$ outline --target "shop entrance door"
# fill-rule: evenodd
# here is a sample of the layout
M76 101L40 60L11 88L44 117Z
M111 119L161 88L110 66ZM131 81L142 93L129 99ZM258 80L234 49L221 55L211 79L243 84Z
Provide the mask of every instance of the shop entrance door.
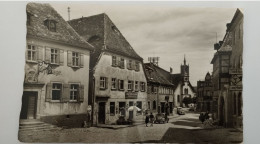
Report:
M129 119L132 120L133 118L133 111L129 111ZM131 100L129 103L129 107L132 106L133 106L133 102Z
M98 123L103 124L105 124L105 102L99 102L99 106L98 117Z

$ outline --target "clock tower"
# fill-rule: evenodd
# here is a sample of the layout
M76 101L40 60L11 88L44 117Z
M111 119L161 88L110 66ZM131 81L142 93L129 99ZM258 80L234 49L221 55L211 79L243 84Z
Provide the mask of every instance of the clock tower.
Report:
M181 74L183 78L184 83L185 82L188 82L189 80L189 65L186 64L186 59L184 54L184 64L182 65L181 63Z

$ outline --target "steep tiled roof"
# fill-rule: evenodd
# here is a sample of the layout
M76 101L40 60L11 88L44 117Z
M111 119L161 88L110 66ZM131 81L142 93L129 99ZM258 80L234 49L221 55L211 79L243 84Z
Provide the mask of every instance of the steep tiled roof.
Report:
M147 75L148 82L155 83L163 85L173 86L173 84L169 81L170 73L171 72L168 72L161 68L151 63L145 63L144 66L146 77Z
M81 18L68 21L69 24L83 37L89 42L103 51L107 51L132 58L140 60L142 60L142 59L134 50L128 42L115 25L106 14L101 14L88 17L83 17Z
M176 86L183 80L182 77L182 75L180 74L171 74L171 82Z
M87 42L80 36L77 33L58 13L58 12L48 4L34 3L28 3L26 9L27 13L31 16L30 21L30 25L27 25L27 37L34 37L40 39L61 43L73 46L85 48L91 50L95 48ZM52 20L56 22L56 32L53 32L49 30L48 29L44 24L45 20Z

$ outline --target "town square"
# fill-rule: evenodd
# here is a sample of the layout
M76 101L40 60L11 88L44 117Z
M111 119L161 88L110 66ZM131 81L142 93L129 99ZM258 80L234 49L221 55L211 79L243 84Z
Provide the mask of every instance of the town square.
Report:
M96 143L230 143L243 143L243 111L242 78L243 56L243 27L244 13L240 8L180 8L169 6L153 7L102 5L95 5L55 3L28 3L26 7L27 27L26 41L24 85L20 115L18 138L20 142L73 142ZM141 15L132 14L135 10Z

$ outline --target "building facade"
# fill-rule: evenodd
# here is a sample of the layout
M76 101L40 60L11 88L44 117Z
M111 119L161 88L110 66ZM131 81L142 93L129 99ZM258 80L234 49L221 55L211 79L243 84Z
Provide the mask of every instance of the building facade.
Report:
M208 72L205 77L205 80L203 81L198 81L197 84L197 111L205 112L207 111L211 113L213 113L214 109L213 104L213 89L212 78L209 72Z
M196 95L196 93L194 89L189 80L189 65L186 64L186 59L184 56L184 62L185 63L181 64L180 70L181 68L181 73L177 74L171 74L171 81L174 85L174 106L177 107L184 107L183 101L185 97L190 98L194 98Z
M88 101L89 73L90 51L94 50L93 46L88 43L78 35L68 23L48 4L29 3L26 8L27 14L27 40L25 72L24 89L22 100L22 106L20 115L20 119L36 119L61 126L63 126L65 121L67 126L81 126L82 122L86 120L87 114Z
M174 89L174 85L169 81L171 76L170 72L167 71L161 68L155 64L153 63L145 63L144 66L147 79L147 102L148 104L147 109L149 112L158 113L168 113L166 114L171 115L173 114L174 100L174 93L173 95Z
M93 16L76 19L69 21L70 25L88 42L95 46L95 51L91 54L90 71L90 93L90 97L93 109L93 125L104 124L115 124L120 117L124 117L125 120L129 119L134 121L139 119L143 119L143 113L147 108L147 92L146 94L147 83L143 66L143 60L134 50L115 25L105 13ZM137 109L130 110L131 105L142 110L137 112Z
M217 50L212 60L213 68L213 77L214 97L218 102L218 108L217 117L219 120L220 125L228 127L237 127L242 128L242 61L243 39L243 14L238 8L231 22L227 24L226 34L223 40L218 43L214 45L214 49Z

